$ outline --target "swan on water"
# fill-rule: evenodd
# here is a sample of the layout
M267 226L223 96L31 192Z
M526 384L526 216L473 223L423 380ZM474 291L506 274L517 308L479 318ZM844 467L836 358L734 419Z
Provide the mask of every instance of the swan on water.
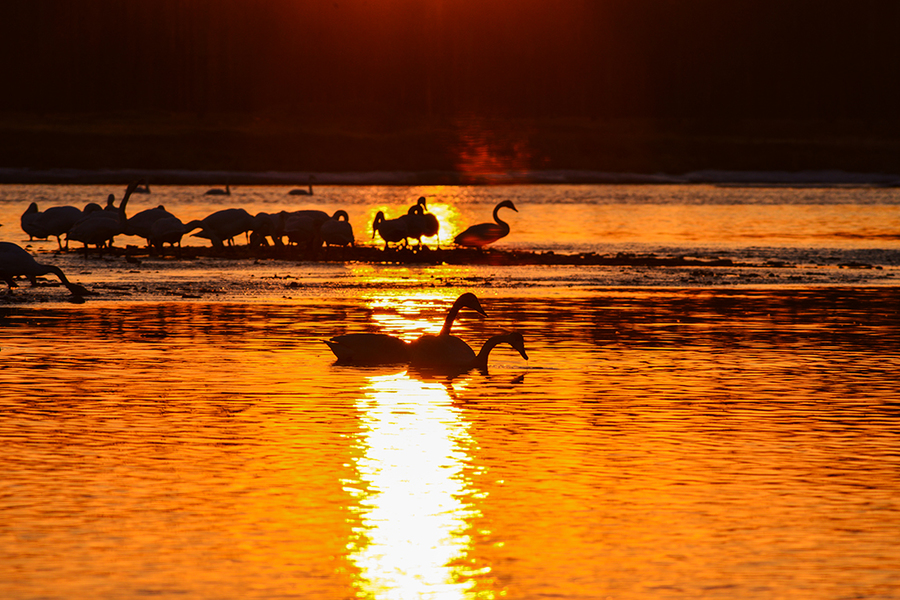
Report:
M313 191L312 182L316 178L310 174L308 182L308 189L299 188L291 189L287 194L291 195L312 196L314 192Z
M526 361L528 358L522 334L518 332L510 332L493 336L484 343L477 355L467 343L452 335L440 340L436 335L421 342L412 342L409 351L411 367L418 369L456 374L475 369L487 372L489 354L499 344L506 343L515 349Z
M509 225L498 217L498 213L501 208L509 208L518 212L511 200L504 200L496 205L493 211L493 218L496 223L485 223L474 225L457 235L454 240L457 245L469 247L482 247L492 243L509 234L510 229Z
M227 182L224 189L220 188L213 188L206 191L204 195L231 195L230 187Z
M31 254L13 242L0 242L0 278L7 283L10 291L17 286L13 278L19 276L27 277L33 286L37 285L36 277L54 273L60 280L69 290L74 296L82 296L92 294L87 289L80 285L69 281L62 270L56 266L37 262Z
M381 365L409 363L413 346L427 336L423 336L412 342L408 343L398 338L386 334L366 333L339 335L325 341L337 358L337 362L341 364L370 365ZM439 336L425 334L429 337L451 337L450 332L453 324L462 308L470 308L484 317L486 314L477 297L472 292L466 292L456 299L449 310Z

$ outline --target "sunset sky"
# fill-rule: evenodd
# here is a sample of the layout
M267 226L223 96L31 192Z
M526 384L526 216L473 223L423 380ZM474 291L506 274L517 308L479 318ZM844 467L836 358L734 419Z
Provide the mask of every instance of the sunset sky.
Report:
M693 119L707 122L749 119L893 120L900 97L900 77L894 76L900 53L894 27L900 20L900 5L862 0L856 2L673 0L283 0L100 0L89 2L18 2L4 9L0 50L6 92L0 98L0 112L76 113L129 111L141 114L277 114L308 122L375 122L388 129L420 122L437 123L461 118L616 118Z

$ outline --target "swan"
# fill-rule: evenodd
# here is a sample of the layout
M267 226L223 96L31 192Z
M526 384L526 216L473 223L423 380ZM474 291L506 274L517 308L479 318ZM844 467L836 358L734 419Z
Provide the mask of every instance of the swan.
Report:
M152 228L157 220L164 219L174 218L174 215L167 211L162 204L154 208L144 210L127 219L124 234L142 237L151 246Z
M151 192L149 184L149 182L147 182L147 183L143 185L139 185L134 191L134 193L139 194L150 194Z
M162 217L154 221L151 225L148 240L148 245L158 248L161 252L165 243L169 243L173 248L177 245L180 251L182 237L194 228L197 221L192 221L190 225L194 225L191 230L177 216L171 215L166 217Z
M83 211L73 206L58 206L49 208L40 214L37 225L41 230L51 236L56 237L60 250L63 248L61 239L62 235L67 234L70 229L79 219L85 215ZM68 238L66 242L66 248L68 245Z
M496 223L485 223L474 225L457 235L454 240L457 245L469 247L482 247L492 243L509 234L510 228L508 224L503 221L497 216L500 209L506 207L518 212L511 200L504 200L496 205L493 211L493 218Z
M227 182L224 189L218 188L213 188L206 191L204 195L231 195L230 187Z
M337 210L330 219L321 224L319 229L322 240L328 245L345 246L354 244L354 236L352 226L349 221L349 216L347 212L343 210Z
M308 209L282 213L284 217L283 234L287 236L290 243L295 243L299 245L304 245L311 250L321 245L320 229L322 224L332 218L328 213L320 210Z
M493 336L485 341L481 349L477 355L465 342L454 336L448 336L444 339L430 338L423 344L412 343L409 351L411 367L419 369L452 373L460 373L473 369L478 369L487 373L488 358L492 350L501 343L507 343L516 350L526 361L528 358L522 334L518 332L511 332Z
M28 278L33 286L35 286L37 277L51 273L56 275L65 286L69 289L70 293L76 296L83 296L92 293L81 285L70 282L61 269L53 265L38 263L29 252L12 242L0 242L0 278L6 282L10 291L17 286L13 278L17 276L24 276Z
M20 222L22 230L29 235L29 241L33 241L36 238L41 239L45 239L49 236L40 225L39 222L43 214L39 210L36 202L31 202L25 212L21 215Z
M312 182L315 178L314 176L310 175L308 183L308 189L296 188L298 189L291 189L288 193L289 195L293 195L312 196L313 194Z
M440 225L438 219L434 214L427 212L426 197L419 197L416 205L409 209L408 214L412 215L409 221L409 237L417 239L419 246L422 246L421 237L433 237L438 233ZM421 206L421 210L415 208Z
M360 333L336 336L325 341L337 358L338 364L375 365L409 363L414 345L425 336L420 337L416 341L409 343L390 335L371 333ZM440 336L449 337L452 326L462 308L469 308L484 316L487 316L476 296L469 291L458 297L448 311Z
M85 215L75 223L67 233L67 240L81 241L84 245L86 258L89 245L95 245L99 248L106 242L112 243L114 236L123 234L127 225L126 208L129 199L138 183L133 181L127 188L123 199L115 213L89 205L85 209Z
M224 248L224 242L228 241L230 245L234 245L234 236L254 230L258 220L242 208L231 208L221 210L211 214L201 220L195 220L186 225L187 231L192 231L200 227L201 231L192 236L209 239L215 248Z
M415 217L423 212L420 204L410 208L408 213L401 216L396 219L386 219L383 211L378 211L372 225L373 229L373 240L377 232L385 241L385 250L388 250L390 243L406 243L406 238L411 237L410 228Z

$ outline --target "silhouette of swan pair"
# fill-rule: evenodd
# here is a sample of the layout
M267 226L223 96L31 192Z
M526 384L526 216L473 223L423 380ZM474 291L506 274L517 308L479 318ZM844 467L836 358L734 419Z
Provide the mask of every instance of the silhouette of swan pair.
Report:
M490 352L499 344L506 343L518 351L523 358L528 360L522 335L517 332L495 335L486 341L478 354L464 341L450 333L453 323L462 308L468 308L486 317L485 312L476 296L468 292L461 295L452 305L439 335L426 334L411 342L406 342L390 335L366 333L340 335L325 341L337 358L337 364L368 365L408 364L415 369L453 374L462 373L475 368L486 372Z
M383 211L378 211L373 224L373 240L377 232L385 242L385 250L388 250L390 243L406 243L407 238L413 238L417 240L419 246L422 247L421 237L431 237L438 234L440 226L438 219L434 214L427 212L427 202L425 197L420 197L415 205L409 208L407 213L395 219L387 219Z

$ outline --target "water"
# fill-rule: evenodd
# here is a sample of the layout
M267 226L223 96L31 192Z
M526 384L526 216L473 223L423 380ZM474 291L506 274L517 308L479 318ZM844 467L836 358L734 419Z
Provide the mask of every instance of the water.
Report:
M816 190L671 187L681 200L655 204L665 187L563 186L558 195L585 193L579 200L553 206L553 185L512 189L474 188L456 211L488 214L499 193L518 193L508 246L542 250L540 223L589 222L585 215L613 207L585 229L596 232L617 219L637 248L723 253L756 266L688 269L409 266L271 261L145 259L140 265L49 253L55 242L34 242L34 249L101 293L81 305L68 304L60 287L22 288L0 319L0 439L4 447L0 485L0 596L7 598L185 598L686 598L900 598L898 443L900 316L897 299L897 197L893 190L868 188ZM396 368L339 367L321 339L349 331L385 331L409 339L438 329L451 301L464 290L476 291L490 317L485 320L463 313L455 332L474 346L501 329L523 331L530 361L504 346L492 353L489 371L446 380ZM614 242L558 233L548 225L543 240L560 248L620 251ZM399 207L420 189L337 189L364 211L363 199L393 193ZM635 221L663 211L684 228L646 227ZM2 238L22 241L3 201ZM800 265L774 269L766 260L813 255ZM848 256L869 256L871 269L840 267ZM280 203L283 194L261 188L259 206ZM49 196L56 186L23 186L20 193ZM184 210L208 211L207 199L184 203ZM714 224L708 237L688 240L705 222ZM829 201L805 204L801 197L821 192ZM748 193L755 202L724 201ZM536 219L535 206L554 217Z

